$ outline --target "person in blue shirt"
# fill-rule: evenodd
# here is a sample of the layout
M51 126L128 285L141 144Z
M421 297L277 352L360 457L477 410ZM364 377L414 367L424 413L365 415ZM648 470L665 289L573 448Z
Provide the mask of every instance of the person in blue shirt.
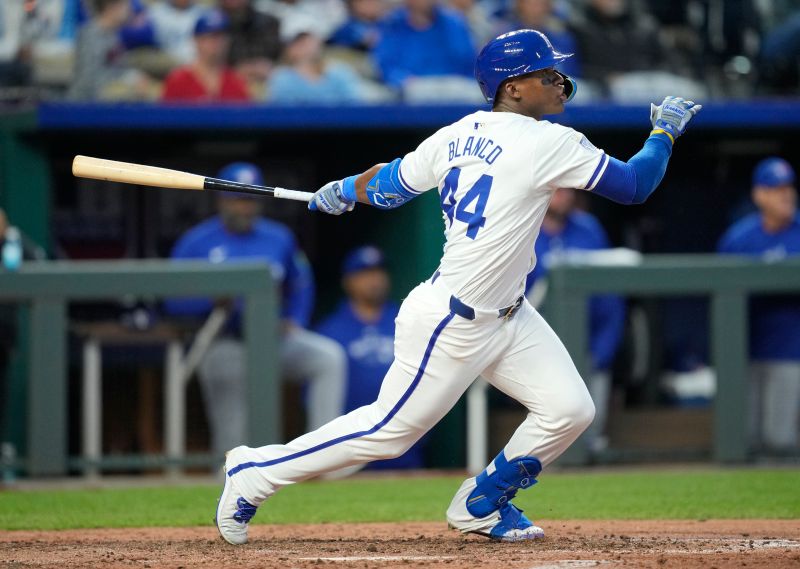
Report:
M592 214L575 209L575 189L559 189L554 194L544 219L534 247L537 261L533 271L527 276L526 295L535 306L541 303L546 285L546 277L552 265L576 250L600 250L609 248L608 239L599 221ZM591 451L602 451L607 445L605 430L611 391L611 377L610 370L624 331L625 309L623 298L613 295L592 296L589 303L590 349L592 370L586 382L596 407L595 419L587 431L587 438Z
M328 105L354 103L361 99L360 79L356 72L348 66L340 63L327 64L323 57L323 41L317 36L308 32L301 32L286 44L283 56L283 63L273 71L267 84L268 100L275 103Z
M173 259L204 259L214 263L242 260L259 260L268 264L276 281L280 283L282 338L280 355L283 376L290 381L308 381L307 412L308 429L315 429L340 415L343 407L347 370L346 355L336 342L306 329L313 308L314 290L310 266L290 230L284 225L260 216L260 201L246 194L226 194L218 200L219 215L201 223L184 234L175 245L171 255ZM233 313L224 334L211 345L198 370L211 432L211 450L219 456L245 439L246 418L245 348L240 336L240 301L233 303ZM214 306L209 298L170 299L165 304L165 309L170 315L204 317ZM237 182L264 185L262 173L254 164L234 163L225 167L216 177Z
M561 53L571 53L575 54L561 64L559 68L562 72L571 77L581 77L581 60L577 42L574 36L567 28L563 21L557 17L552 0L513 0L512 20L504 31L510 31L518 29L533 29L543 32L551 42L555 49Z
M400 307L388 299L390 280L385 268L385 258L380 250L371 246L364 246L349 253L342 264L342 284L347 296L333 313L324 319L316 328L318 332L338 342L346 351L348 359L348 378L346 395L345 412L373 403L377 398L383 379L394 359L394 348L395 320ZM423 466L423 445L419 442L398 458L370 463L367 468L382 469L419 468Z
M383 79L389 86L401 89L410 78L423 76L454 76L472 77L476 52L467 23L461 15L451 9L440 6L436 0L405 0L404 5L389 14L381 24L381 37L374 50L374 57Z
M382 0L347 0L348 20L338 28L327 41L332 45L339 46L361 51L369 51L375 46L380 37L380 20L383 15L385 6Z
M750 309L749 349L751 361L751 397L750 426L754 444L763 446L771 450L792 450L797 448L800 413L800 296L771 295L751 299ZM733 224L718 242L718 252L728 254L740 254L758 257L766 261L778 261L792 255L800 255L800 216L797 211L796 174L789 162L777 157L770 157L759 162L753 173L751 197L758 210Z

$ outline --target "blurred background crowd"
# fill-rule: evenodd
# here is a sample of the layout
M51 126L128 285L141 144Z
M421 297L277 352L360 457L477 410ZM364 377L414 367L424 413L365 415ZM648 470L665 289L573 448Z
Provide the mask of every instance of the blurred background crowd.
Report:
M563 71L581 80L576 103L606 98L620 102L647 100L673 89L690 98L744 98L756 95L788 95L798 91L800 44L800 3L795 0L473 0L4 0L0 8L0 101L13 102L44 99L97 100L321 104L448 101L481 102L471 74L475 55L488 39L512 29L533 28L546 32L558 50L575 53Z

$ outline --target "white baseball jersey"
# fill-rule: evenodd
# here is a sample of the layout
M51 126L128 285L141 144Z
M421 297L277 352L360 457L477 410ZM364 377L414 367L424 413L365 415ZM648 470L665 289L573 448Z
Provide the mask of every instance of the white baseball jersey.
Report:
M446 242L440 268L441 277L455 296L470 306L489 309L508 307L524 292L526 276L535 265L534 244L553 192L559 188L593 189L608 163L608 157L574 129L512 113L478 111L436 132L403 158L400 167L400 180L408 190L419 193L438 186L443 212Z

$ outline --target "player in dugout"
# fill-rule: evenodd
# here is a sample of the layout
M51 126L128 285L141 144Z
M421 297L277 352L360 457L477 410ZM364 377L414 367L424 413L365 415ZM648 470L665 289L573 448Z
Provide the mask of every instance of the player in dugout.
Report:
M800 296L773 295L751 298L750 313L749 347L751 360L750 377L750 434L753 445L774 452L791 452L797 449L800 412ZM758 210L733 224L719 240L718 249L720 253L756 256L768 261L777 261L800 253L800 216L797 211L796 175L791 165L783 158L771 157L760 161L753 172L751 197Z
M269 265L282 293L282 339L280 352L282 375L290 381L307 382L307 428L312 431L338 416L343 408L347 369L346 356L339 344L306 328L313 308L314 288L310 266L289 228L282 224L261 216L261 201L248 194L224 193L218 197L219 214L190 229L175 245L172 252L172 259L205 259L213 263L247 259L265 261ZM212 451L219 456L244 438L247 423L245 347L241 339L240 305L237 301L225 333L213 343L198 369L207 415L211 427ZM218 173L219 178L242 183L264 185L261 169L252 164L239 162L228 165ZM210 299L172 299L165 303L166 311L172 315L203 316L211 311L213 305Z
M372 403L378 396L382 382L394 359L395 320L399 311L399 306L389 299L390 281L383 252L374 246L362 246L348 253L342 264L342 285L346 295L335 311L327 317L316 327L316 331L338 342L346 351L348 358L348 382L345 403L345 413ZM394 459L373 462L368 466L373 469L404 469L421 468L423 464L422 444L417 443L403 455Z
M316 192L308 208L337 216L352 210L358 201L381 209L394 209L435 187L439 191L446 241L439 268L406 296L396 320L395 359L383 381L377 400L284 445L239 446L226 453L225 482L216 510L216 524L223 539L234 545L247 542L248 524L262 503L284 486L345 467L401 455L447 414L478 375L525 406L529 413L503 449L478 476L467 478L456 491L445 516L451 528L501 541L538 539L545 533L511 502L518 491L535 485L538 475L570 446L592 421L596 410L584 382L559 338L524 297L526 275L535 267L534 244L554 190L565 187L590 191L622 204L642 203L653 193L663 177L675 142L701 107L679 97L668 97L650 109L649 133L642 149L626 162L607 155L576 130L543 120L544 115L559 114L575 92L576 84L556 66L571 55L558 53L544 34L534 30L516 30L491 40L478 55L474 73L485 98L494 105L491 111L478 110L434 133L402 158L329 183Z

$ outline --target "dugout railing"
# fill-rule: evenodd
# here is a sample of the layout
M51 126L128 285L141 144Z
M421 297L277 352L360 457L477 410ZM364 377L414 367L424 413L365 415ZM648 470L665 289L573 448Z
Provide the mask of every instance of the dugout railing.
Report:
M594 294L611 293L627 296L650 297L705 296L709 298L710 358L718 379L713 409L713 459L719 462L742 462L748 458L748 399L747 380L748 354L748 299L750 295L800 293L800 259L789 259L778 262L767 262L750 258L704 254L700 255L645 255L641 263L634 266L557 266L551 270L548 295L547 318L566 346L583 377L589 372L588 347L588 298ZM578 443L572 446L563 462L584 463L587 459L587 445Z
M220 264L149 260L135 261L33 262L24 264L18 272L0 274L0 302L13 302L29 307L26 329L28 358L26 409L27 432L25 453L19 464L30 476L65 475L72 467L85 472L121 467L211 465L212 456L188 457L184 453L160 456L100 456L91 460L68 456L68 352L67 348L68 304L75 301L118 300L126 296L167 298L184 297L242 298L242 327L247 356L248 412L248 442L261 444L279 441L282 412L278 376L278 353L277 302L272 274L267 264Z

